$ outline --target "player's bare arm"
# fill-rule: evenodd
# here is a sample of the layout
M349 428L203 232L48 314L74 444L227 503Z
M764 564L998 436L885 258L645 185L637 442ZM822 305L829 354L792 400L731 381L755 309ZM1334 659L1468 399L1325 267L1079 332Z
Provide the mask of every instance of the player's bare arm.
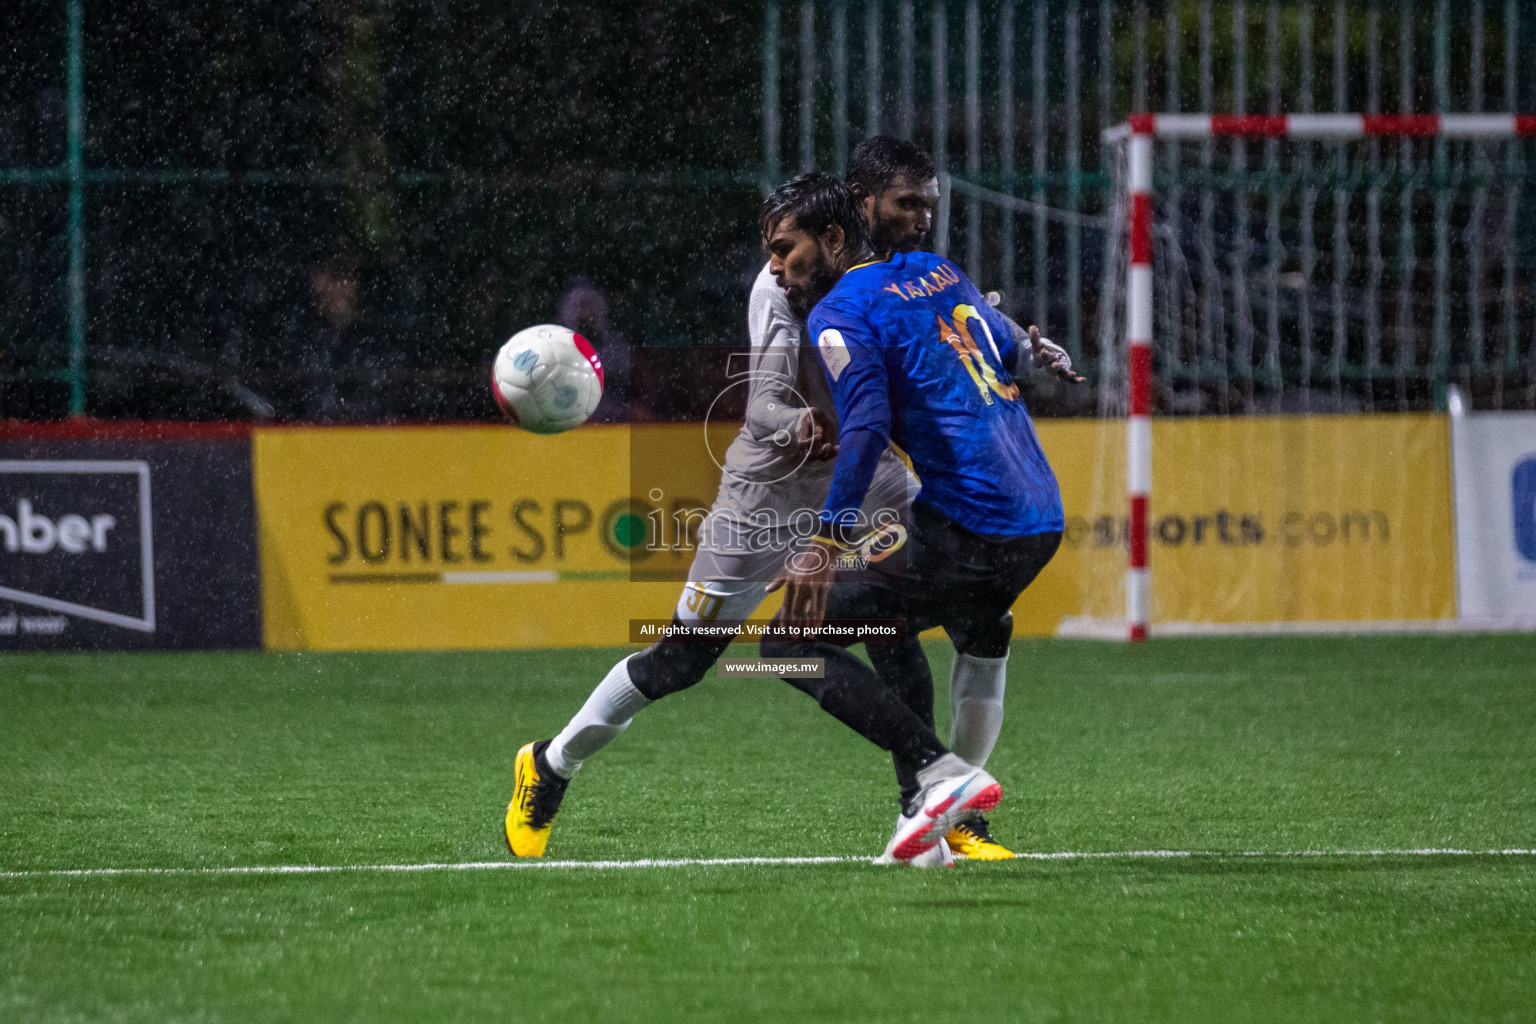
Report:
M818 537L811 540L803 551L789 559L766 588L769 593L787 587L781 618L788 623L805 628L815 628L824 622L828 595L836 576L836 557L839 550L829 541Z
M1037 325L1030 325L1028 329L1029 342L1034 366L1039 369L1046 369L1062 380L1077 383L1085 383L1085 378L1074 372L1070 356L1063 348L1042 337Z
M824 410L816 407L807 407L798 421L795 439L798 443L809 448L808 458L812 461L823 462L835 458L838 449L836 441L837 431L836 426Z

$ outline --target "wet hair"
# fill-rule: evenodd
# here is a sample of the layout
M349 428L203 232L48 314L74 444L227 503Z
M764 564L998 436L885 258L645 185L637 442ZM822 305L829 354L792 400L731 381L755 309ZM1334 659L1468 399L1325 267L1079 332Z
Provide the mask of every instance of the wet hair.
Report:
M863 210L848 186L833 176L817 170L795 176L779 186L764 200L760 210L759 223L761 234L766 239L785 217L794 215L796 228L818 236L833 224L840 227L844 234L846 247L855 254L869 251L871 247L870 229Z
M905 177L918 184L936 176L936 166L931 156L911 142L889 136L877 135L862 140L853 150L846 179L850 186L857 185L870 195L878 196L891 186L897 177Z

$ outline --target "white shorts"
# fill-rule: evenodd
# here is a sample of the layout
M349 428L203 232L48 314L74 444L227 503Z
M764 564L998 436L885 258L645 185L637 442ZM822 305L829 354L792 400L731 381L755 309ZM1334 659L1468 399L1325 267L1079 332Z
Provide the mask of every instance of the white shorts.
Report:
M794 510L788 520L774 507L743 508L722 490L700 531L700 545L689 571L689 578L676 607L676 616L683 622L741 621L750 618L766 596L766 587L814 529L815 510ZM890 449L883 454L861 509L871 519L889 509L905 520L906 511L918 489L918 481Z

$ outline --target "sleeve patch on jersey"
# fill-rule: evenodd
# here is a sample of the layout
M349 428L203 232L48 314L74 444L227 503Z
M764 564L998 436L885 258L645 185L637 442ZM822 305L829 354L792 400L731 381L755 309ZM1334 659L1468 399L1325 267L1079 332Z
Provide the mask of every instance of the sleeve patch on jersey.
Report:
M818 349L825 365L833 380L837 381L851 361L851 357L841 334L838 330L829 328L821 333L818 339Z

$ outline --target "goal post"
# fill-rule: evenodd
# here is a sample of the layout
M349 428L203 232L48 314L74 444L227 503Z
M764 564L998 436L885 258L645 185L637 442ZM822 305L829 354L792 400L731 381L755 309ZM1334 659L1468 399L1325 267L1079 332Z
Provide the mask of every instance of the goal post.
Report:
M1208 355L1213 331L1230 322L1237 355L1220 357L1245 373L1250 413L1255 380L1285 380L1280 337L1287 328L1305 335L1326 319L1332 347L1319 355L1305 336L1297 348L1307 384L1326 369L1339 379L1350 351L1360 348L1367 396L1380 369L1396 367L1402 380L1421 354L1442 381L1452 353L1450 306L1440 298L1451 285L1452 207L1468 219L1458 246L1467 254L1466 287L1478 289L1498 275L1488 266L1489 250L1517 246L1516 211L1521 186L1518 150L1503 165L1480 155L1480 165L1505 167L1517 184L1506 187L1505 206L1490 212L1491 173L1459 194L1437 144L1428 172L1408 159L1413 139L1493 143L1536 137L1536 114L1318 114L1265 116L1141 113L1104 132L1104 142L1117 163L1116 215L1126 220L1124 296L1100 295L1112 318L1123 305L1125 353L1102 353L1122 360L1126 423L1125 620L1122 636L1134 642L1147 639L1154 614L1150 563L1155 330L1189 331L1194 340L1167 338L1167 362L1178 362L1185 349ZM1502 255L1502 307L1478 295L1459 306L1468 323L1467 366L1516 366L1519 357L1516 256ZM1204 230L1187 232L1180 223L1153 228L1158 141L1202 144L1195 215ZM1261 204L1246 184L1224 185L1212 167L1211 140L1263 141L1268 195ZM1335 164L1323 175L1310 148L1295 156L1294 175L1320 175L1305 181L1291 228L1282 228L1279 211L1285 176L1276 145L1337 143ZM1384 288L1382 234L1390 228L1400 239L1394 291ZM1332 248L1315 244L1320 193L1329 195L1334 206ZM1398 207L1383 214L1381 181L1394 174L1405 182ZM1220 231L1213 230L1213 191L1223 188L1235 196ZM1261 304L1268 319L1264 353L1253 351L1252 312ZM1431 219L1434 251L1428 262L1417 257L1416 226ZM1502 355L1487 341L1489 309L1508 327ZM1160 247L1183 275L1161 285L1153 261ZM1424 279L1433 280L1427 346L1419 341ZM1399 143L1403 157L1397 168L1383 172L1380 142ZM1349 243L1364 219L1371 249L1365 258L1353 258ZM1263 249L1265 261L1252 299L1246 280L1254 249ZM1341 146L1361 140L1378 142L1369 158L1347 159ZM1432 211L1414 191L1414 174L1431 176ZM1295 276L1297 298L1288 305L1280 293L1284 274ZM1314 276L1321 263L1331 263L1327 289L1314 288ZM1484 224L1501 215L1502 234L1490 246ZM1155 317L1154 294L1160 290L1173 308ZM1396 334L1383 343L1383 308ZM1370 181L1364 202L1353 198L1361 180ZM1282 271L1290 254L1299 252L1296 271ZM1172 199L1171 219L1181 218L1181 199ZM1249 173L1247 152L1240 148L1242 172ZM1116 258L1106 253L1106 275Z

